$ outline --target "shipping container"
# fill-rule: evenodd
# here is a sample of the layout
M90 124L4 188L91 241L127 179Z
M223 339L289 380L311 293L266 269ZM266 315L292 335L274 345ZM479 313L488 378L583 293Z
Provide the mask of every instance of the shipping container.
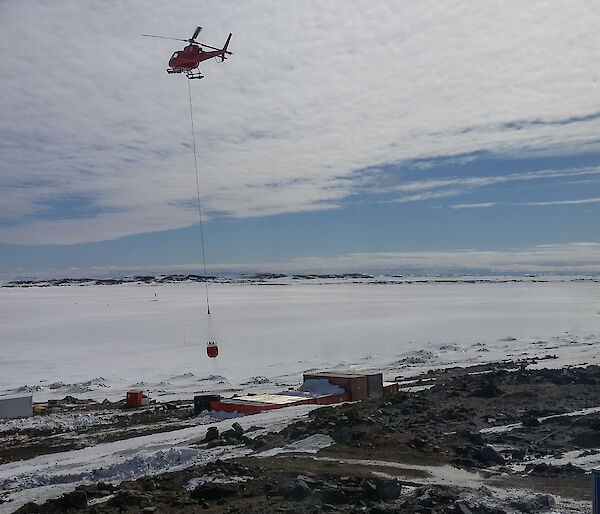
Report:
M15 395L13 396L0 396L0 418L8 419L33 416L33 400L32 395Z
M143 391L139 389L132 389L127 392L126 403L127 407L141 407L143 403Z
M331 384L333 384L343 388L352 401L356 401L366 398L368 394L368 385L367 376L363 374L353 373L327 372L315 372L317 373L304 374L304 381L311 379L327 378Z

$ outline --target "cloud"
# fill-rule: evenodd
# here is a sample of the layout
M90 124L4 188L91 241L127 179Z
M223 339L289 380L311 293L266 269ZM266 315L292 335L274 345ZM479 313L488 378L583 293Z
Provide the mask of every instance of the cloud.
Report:
M0 219L0 241L14 243L69 243L113 239L123 235L180 227L196 223L191 203L195 197L186 79L165 74L164 67L179 43L139 37L142 32L187 37L198 23L204 25L202 39L217 47L231 30L233 57L221 65L212 62L201 65L206 78L192 83L203 202L206 212L239 218L336 208L344 199L365 189L365 178L355 171L408 160L461 155L482 151L500 154L599 151L600 122L595 64L600 61L600 49L596 43L600 6L586 2L530 1L477 6L466 1L416 3L300 0L290 5L271 0L240 3L230 0L199 3L181 0L165 3L136 0L104 4L75 0L53 3L27 0L0 3L0 16L8 21L0 34L3 68L0 102ZM408 201L445 196L480 184L459 181L448 184L407 183L399 191ZM49 205L56 211L65 196L87 197L96 211L81 216L75 210L69 219L45 219Z
M534 202L525 202L518 205L531 206L538 206L561 205L570 205L581 204L596 203L600 202L600 198L585 198L587 199L565 200L546 201Z
M265 263L258 265L247 263L236 265L222 265L222 269L236 269L240 270L257 269L266 271L305 272L393 272L460 273L466 272L523 273L600 273L600 244L588 242L553 245L542 245L518 249L482 251L469 249L452 251L382 252L364 252L326 257L306 257L284 262Z
M526 273L587 275L600 273L600 243L579 242L566 244L544 245L504 250L490 250L486 251L470 249L446 251L386 252L360 252L329 256L306 256L284 261L221 263L207 264L208 273L256 272L305 273L344 273L353 272L374 273L457 274L471 273L478 274L519 274ZM19 276L36 276L42 278L52 278L68 276L122 276L127 274L188 272L197 273L203 268L200 262L175 265L144 267L101 266L40 271L28 270L19 270ZM1 277L8 280L16 274L12 273Z
M542 206L565 205L575 205L595 203L600 203L600 198L583 198L585 199L563 200L542 201L532 202L519 202L515 203L501 202L491 202L468 204L459 204L451 205L450 208L455 209L485 208L496 206Z
M463 204L457 204L449 206L453 209L460 209L481 208L487 208L499 205L501 205L501 203L497 202L481 202L483 203Z
M561 178L570 178L589 175L600 175L600 167L585 167L583 168L570 168L558 170L544 170L529 172L508 173L504 174L500 173L492 175L419 180L386 187L375 187L371 191L381 193L414 193L408 196L401 196L396 200L401 202L449 196L454 196L472 191L476 189L494 185L512 182L542 180Z

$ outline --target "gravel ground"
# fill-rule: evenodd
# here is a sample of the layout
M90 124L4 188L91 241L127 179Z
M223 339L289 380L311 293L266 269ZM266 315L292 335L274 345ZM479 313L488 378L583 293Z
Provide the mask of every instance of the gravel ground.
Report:
M248 456L114 484L98 483L80 486L75 491L41 505L27 504L16 512L54 513L63 512L111 513L192 512L350 512L491 513L590 512L591 480L590 471L571 462L575 457L594 457L600 449L600 412L593 410L600 406L600 367L529 370L529 361L432 371L415 379L414 389L379 399L315 409L305 420L293 423L280 432L254 437L238 425L220 434L216 426L200 446L241 445L253 450ZM76 444L88 444L140 435L140 431L177 429L189 422L189 402L169 405L155 405L133 415L71 431L56 429L52 443L43 443L44 434L11 432L0 434L3 443L0 457L6 461L68 449L73 433L86 436ZM331 439L333 444L315 454L266 452L316 435ZM100 411L100 406L84 402L78 408L87 412ZM102 410L119 409L119 405L103 405Z

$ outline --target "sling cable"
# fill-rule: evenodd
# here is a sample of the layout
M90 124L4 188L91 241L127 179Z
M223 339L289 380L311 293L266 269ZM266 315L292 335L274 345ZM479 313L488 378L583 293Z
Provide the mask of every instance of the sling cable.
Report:
M199 177L197 159L197 154L195 142L195 132L190 81L188 79L188 86L190 113L194 160L196 182L197 202L199 222L203 268L203 276L205 287L209 334L209 340L207 343L207 357L214 358L218 356L218 346L216 341L211 337L212 329L212 324L209 297L209 292L206 267L205 248L202 211L199 184Z

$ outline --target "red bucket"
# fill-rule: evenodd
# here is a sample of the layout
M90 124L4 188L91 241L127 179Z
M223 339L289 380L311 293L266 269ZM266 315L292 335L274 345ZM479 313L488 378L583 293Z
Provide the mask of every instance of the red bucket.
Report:
M207 344L207 353L208 357L213 358L217 357L218 355L218 347L216 343L216 342L209 341Z

